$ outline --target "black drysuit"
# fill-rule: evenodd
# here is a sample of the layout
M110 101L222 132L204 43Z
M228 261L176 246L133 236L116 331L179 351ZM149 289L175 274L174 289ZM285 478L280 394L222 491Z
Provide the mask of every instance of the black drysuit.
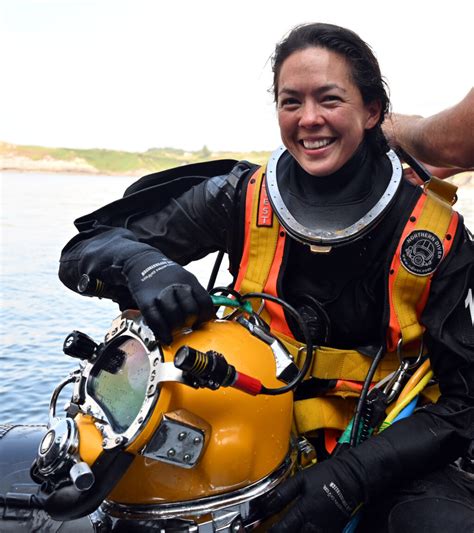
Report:
M472 504L474 482L466 474L445 466L465 454L474 435L474 245L461 221L450 253L435 272L428 301L421 321L426 327L425 342L430 354L432 368L439 382L441 396L437 404L425 406L379 435L339 456L350 472L349 491L356 499L386 513L402 498L412 500L426 495L418 484L411 492L408 485L443 471L449 479L454 476L454 488L440 499L463 502L461 516ZM231 274L237 276L243 240L244 195L248 180L255 167L241 162L230 172L203 180L190 180L191 188L181 184L180 195L171 198L150 192L144 204L136 200L131 209L124 199L76 221L80 233L67 244L62 253L59 276L73 291L84 272L108 285L123 308L133 303L122 268L128 259L149 249L156 249L182 266L219 249L229 253ZM389 212L375 228L361 239L335 249L329 254L312 254L307 246L289 238L280 281L281 295L297 308L302 294L309 293L322 303L330 319L331 335L328 344L340 348L376 346L383 342L388 316L385 285L388 266L407 217L420 195L420 189L404 181ZM387 170L370 160L356 176L360 181L377 179L376 173ZM348 185L347 204L356 203L358 191ZM385 530L367 522L365 531ZM368 521L378 519L376 511L366 514ZM341 188L354 181L341 176ZM423 521L417 514L422 506L417 504L411 512ZM296 338L301 335L288 317ZM421 485L440 487L437 477L434 482ZM370 189L370 184L360 189L362 196ZM463 525L474 516L465 513ZM301 179L301 171L296 169L296 180ZM393 501L385 508L380 501ZM436 511L442 514L444 503Z

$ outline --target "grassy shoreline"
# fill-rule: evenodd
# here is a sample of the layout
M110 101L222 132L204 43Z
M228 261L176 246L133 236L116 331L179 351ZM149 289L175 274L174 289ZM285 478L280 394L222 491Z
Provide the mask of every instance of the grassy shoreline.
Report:
M124 175L139 175L162 170L178 166L217 159L234 159L239 160L246 159L256 163L262 164L268 159L270 152L263 151L257 152L234 152L228 151L212 152L205 147L197 151L188 151L172 148L152 148L144 152L132 152L113 150L97 149L50 148L41 146L19 145L0 142L0 170L62 172L71 172L91 174Z

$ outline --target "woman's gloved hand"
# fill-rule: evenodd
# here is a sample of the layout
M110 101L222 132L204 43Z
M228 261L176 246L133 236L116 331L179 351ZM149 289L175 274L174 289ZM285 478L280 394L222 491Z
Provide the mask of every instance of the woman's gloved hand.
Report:
M137 256L133 256L125 264L123 270L131 296L133 297L146 322L155 334L158 340L166 344L171 343L173 330L185 325L192 325L211 319L214 315L214 309L210 295L199 283L195 276L157 251L148 251Z
M349 521L354 510L359 505L358 491L358 484L345 464L337 459L337 457L304 469L278 487L272 495L266 505L268 511L275 514L283 510L287 505L292 504L281 520L270 529L270 533L286 533L290 531L300 531L320 533L340 533Z

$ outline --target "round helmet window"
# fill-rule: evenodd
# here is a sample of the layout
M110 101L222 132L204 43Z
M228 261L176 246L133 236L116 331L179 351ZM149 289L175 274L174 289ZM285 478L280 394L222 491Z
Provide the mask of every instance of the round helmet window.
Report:
M117 433L122 433L128 429L138 414L145 400L150 369L150 365L146 348L138 339L122 337L119 342L109 345L96 363L88 381L87 388L89 393L99 405L106 414L113 429Z

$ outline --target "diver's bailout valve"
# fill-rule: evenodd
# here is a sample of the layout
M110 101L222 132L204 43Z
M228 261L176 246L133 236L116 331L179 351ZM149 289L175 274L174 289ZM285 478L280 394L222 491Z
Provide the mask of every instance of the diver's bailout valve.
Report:
M50 402L48 430L41 441L38 450L38 455L32 467L31 474L34 481L41 482L45 479L60 483L66 478L70 479L77 490L81 492L89 490L95 482L95 477L89 465L80 458L79 451L79 435L77 425L72 417L58 418L56 411L56 406L61 392L66 385L77 382L80 377L80 372L76 371L58 385L54 391Z
M189 346L182 346L176 353L174 359L174 365L178 368L183 371L183 377L189 379L189 384L196 388L208 388L216 391L219 387L232 387L255 396L261 392L262 388L262 383L257 379L237 371L234 366L228 363L223 355L211 350L204 353Z
M85 462L81 460L78 454L79 443L77 427L72 419L68 418L65 419L58 419L54 425L49 429L43 438L39 446L38 455L33 467L32 475L34 479L38 477L41 482L43 476L55 479L62 480L65 473L79 492L90 490L95 481L94 475L89 465Z

